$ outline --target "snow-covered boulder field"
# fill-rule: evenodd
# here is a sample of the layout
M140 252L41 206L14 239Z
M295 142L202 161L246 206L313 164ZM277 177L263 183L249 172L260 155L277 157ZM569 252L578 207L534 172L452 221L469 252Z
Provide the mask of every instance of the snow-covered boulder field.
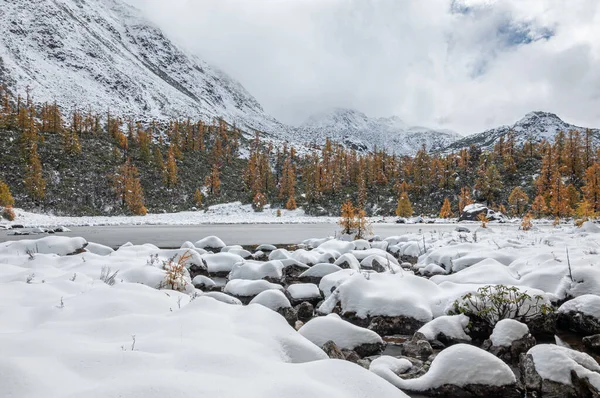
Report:
M309 396L370 397L402 397L406 393L421 396L519 397L524 396L562 397L595 396L600 392L600 368L593 355L600 352L600 276L598 260L600 236L590 223L581 228L565 227L518 231L518 226L460 229L450 232L430 232L352 241L323 238L308 239L295 247L277 247L267 243L254 247L243 247L213 236L183 243L180 249L162 249L150 243L109 248L83 239L53 236L42 239L0 243L0 383L2 394L18 397L41 396L50 391L56 396L129 396L292 397ZM565 332L572 349L562 341Z
M385 380L350 362L330 360L321 349L287 324L284 318L267 307L285 305L285 295L256 299L261 305L243 306L225 303L212 293L203 294L200 290L170 289L165 283L160 290L155 282L166 279L167 272L161 261L149 262L156 249L150 246L132 246L116 251L119 255L103 255L87 252L67 256L83 246L81 240L47 241L36 242L37 252L25 253L30 244L0 244L0 381L1 395L6 397L81 396L162 398L167 397L336 397L340 398L373 396L394 398L406 396ZM235 291L255 293L263 289L240 285Z

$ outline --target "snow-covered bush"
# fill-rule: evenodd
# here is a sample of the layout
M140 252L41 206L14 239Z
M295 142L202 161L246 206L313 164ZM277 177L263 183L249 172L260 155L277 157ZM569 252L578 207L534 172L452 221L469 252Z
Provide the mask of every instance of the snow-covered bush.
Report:
M515 319L521 322L526 323L537 316L551 313L555 310L542 295L538 295L532 296L515 286L497 285L488 285L478 289L476 293L468 293L455 301L450 312L453 314L464 314L470 317L475 317L487 322L490 326L494 326L497 322L503 319Z
M187 260L188 260L192 257L192 253L188 250L182 255L176 255L164 261L163 262L162 267L165 272L165 277L159 288L164 288L179 291L185 291L189 283L190 277L185 265Z

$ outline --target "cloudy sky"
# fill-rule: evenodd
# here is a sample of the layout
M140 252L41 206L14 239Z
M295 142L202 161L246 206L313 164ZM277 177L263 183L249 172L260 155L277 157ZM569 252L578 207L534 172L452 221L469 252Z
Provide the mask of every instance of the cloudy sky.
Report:
M600 2L596 0L215 0L126 0L140 8L175 41L226 72L239 81L260 101L267 112L289 124L301 124L308 116L336 107L353 108L372 116L398 116L410 124L448 128L463 133L471 133L502 124L511 124L533 109L555 112L569 123L600 128Z

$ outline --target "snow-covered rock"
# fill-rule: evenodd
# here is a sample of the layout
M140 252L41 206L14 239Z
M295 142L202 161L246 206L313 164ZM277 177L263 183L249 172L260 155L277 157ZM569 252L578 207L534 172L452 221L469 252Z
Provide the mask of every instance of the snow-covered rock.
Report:
M418 332L422 334L428 341L437 340L445 344L451 343L452 344L462 342L471 342L471 337L464 332L469 323L469 318L462 314L459 315L447 315L438 317L429 322L419 329Z
M229 280L240 279L253 280L266 279L273 281L280 281L283 277L283 270L284 266L282 262L278 260L274 260L265 262L251 261L245 261L242 263L236 263L229 274Z
M292 306L284 293L279 290L270 289L263 291L254 297L250 302L250 304L259 304L264 306L274 311L278 311L283 308L288 308Z
M317 285L309 283L302 283L300 284L292 284L287 287L287 292L291 300L292 304L296 305L304 301L310 302L314 304L321 300L322 296L320 291Z
M226 247L226 244L219 238L215 236L208 236L194 243L194 246L202 249L216 251L220 251L221 249Z
M522 359L520 366L522 380L528 395L538 394L538 396L559 397L570 397L597 396L600 392L600 366L590 355L564 347L547 344L540 344L530 349Z
M352 269L358 271L360 270L360 263L356 257L353 254L349 253L343 253L334 263L335 265L341 268L346 269Z
M197 275L192 279L192 283L194 287L203 291L209 291L213 289L217 286L215 282L210 278L204 275Z
M446 349L439 353L432 362L428 372L419 378L411 379L403 379L396 374L407 370L409 364L392 361L388 362L389 372L385 372L382 368L377 369L377 373L394 385L404 391L419 393L426 395L457 396L470 396L464 395L467 391L475 396L521 397L516 387L516 378L509 366L491 354L474 346L463 344L457 344Z
M80 237L74 238L58 236L49 236L35 240L31 240L9 241L0 243L0 256L11 255L19 256L20 255L51 254L55 254L61 256L82 252L88 244L86 240Z
M236 264L242 264L246 261L238 255L226 252L224 253L206 254L202 256L203 259L206 263L209 274L217 276L225 277L229 274Z
M524 324L512 319L502 319L494 327L493 332L489 338L494 346L510 346L514 341L522 338L529 334L529 328Z
M525 353L536 344L536 339L531 335L527 325L512 319L503 319L495 325L489 340L485 340L482 347L503 360L508 363L514 364L518 364L520 359L521 354Z
M91 242L88 242L88 244L85 248L86 251L92 253L102 256L106 256L109 255L115 251L111 248L107 246Z
M266 280L248 280L237 279L228 281L224 289L224 293L230 294L239 299L244 303L247 303L261 292L272 289L283 291L283 286L265 281Z
M312 319L299 329L299 333L321 348L327 341L333 341L336 345L342 349L353 350L363 357L380 353L384 346L383 341L379 335L367 329L359 327L341 319L337 314L331 314L326 316Z
M321 263L313 266L308 269L300 274L299 280L304 283L313 283L318 284L324 276L334 273L341 270L341 268L335 264L325 263Z
M595 295L587 294L575 298L566 302L558 308L558 322L560 326L564 327L576 332L591 335L600 333L600 297Z

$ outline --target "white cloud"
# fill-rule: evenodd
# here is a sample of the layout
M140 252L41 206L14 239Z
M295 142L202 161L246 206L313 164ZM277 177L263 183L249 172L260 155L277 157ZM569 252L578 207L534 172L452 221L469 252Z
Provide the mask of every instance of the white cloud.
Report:
M356 108L372 116L398 115L409 123L448 128L467 133L514 122L531 110L544 110L557 113L567 121L588 126L600 126L600 12L600 3L596 0L418 0L126 0L141 8L175 40L240 81L263 105L266 111L288 123L300 123L311 114L336 106Z

